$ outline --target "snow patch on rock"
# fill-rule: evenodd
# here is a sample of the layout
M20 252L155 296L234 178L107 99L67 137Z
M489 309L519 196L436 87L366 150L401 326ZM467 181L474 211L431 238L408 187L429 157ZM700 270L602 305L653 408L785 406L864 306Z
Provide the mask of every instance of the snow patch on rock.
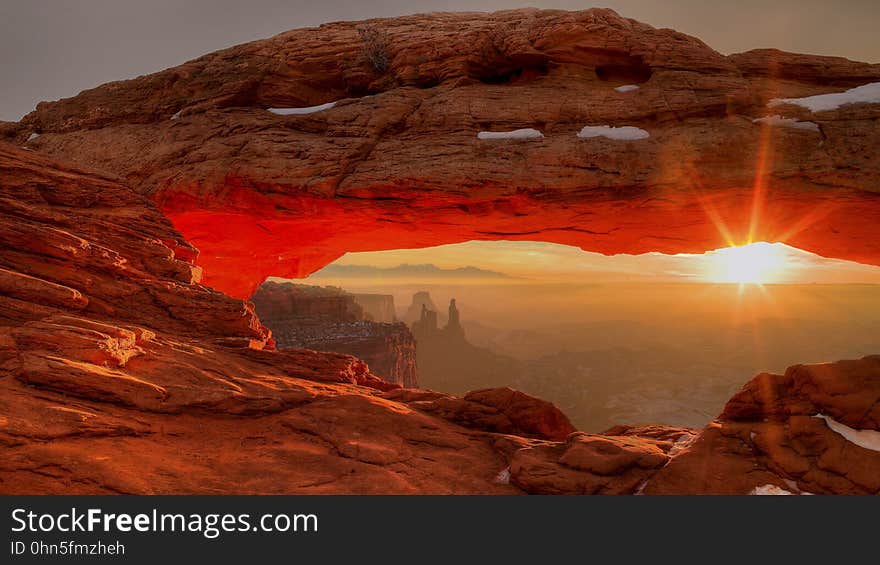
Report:
M26 141L29 142L33 141L39 138L41 134L34 132L30 134Z
M768 484L764 485L758 486L748 493L750 495L795 495L796 493L787 490L772 484Z
M755 119L754 118L753 123L763 124L773 127L779 127L809 131L820 133L820 128L815 122L807 121L803 121L793 118L787 118L777 115L773 115Z
M800 495L804 496L813 495L813 493L799 490L796 483L788 479L783 480L792 490L787 490L778 486L769 484L758 486L748 493L750 495Z
M639 89L640 87L638 85L634 85L630 84L631 85L624 85L617 87L614 89L618 92L623 93L634 91Z
M267 110L273 114L282 115L304 115L318 112L332 108L336 105L336 101L331 102L315 106L308 107L286 108L268 108Z
M848 441L866 449L880 452L880 431L872 430L857 430L837 421L830 417L820 413L813 416L824 420L830 429L842 436Z
M179 118L180 118L182 110L179 110L169 118L172 120L176 120Z
M880 103L880 81L856 87L843 92L818 95L800 98L783 98L771 99L767 105L771 107L787 104L798 105L814 112L833 110L837 109L844 105L860 103Z
M504 484L508 484L510 480L510 468L508 467L498 473L495 478L495 482Z
M498 132L480 131L477 135L478 139L485 140L508 139L519 139L542 138L544 137L540 131L530 128L526 128L505 132Z
M650 137L650 133L645 130L632 126L628 126L614 127L606 125L600 126L584 126L576 136L580 138L587 138L604 137L614 140L638 140Z
M695 442L698 437L698 434L684 434L675 440L668 453L668 457L673 457L690 447Z

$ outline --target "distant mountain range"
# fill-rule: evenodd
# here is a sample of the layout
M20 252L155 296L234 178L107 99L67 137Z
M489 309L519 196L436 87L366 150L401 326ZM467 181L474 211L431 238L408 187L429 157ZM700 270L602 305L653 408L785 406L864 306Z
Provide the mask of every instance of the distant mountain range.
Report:
M449 269L440 268L433 264L402 264L395 267L380 267L368 265L343 265L331 264L311 275L315 277L340 278L384 277L389 278L478 278L507 279L512 277L504 273L482 269L471 266Z

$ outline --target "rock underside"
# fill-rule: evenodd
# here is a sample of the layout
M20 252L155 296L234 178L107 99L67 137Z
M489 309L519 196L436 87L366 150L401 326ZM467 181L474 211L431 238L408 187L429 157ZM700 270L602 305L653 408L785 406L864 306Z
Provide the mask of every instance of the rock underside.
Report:
M0 136L27 149L0 142L0 493L747 493L770 485L792 493L880 493L880 457L873 434L880 433L880 357L792 368L783 375L758 375L702 431L655 426L619 427L597 435L578 433L553 405L506 388L457 396L389 386L353 356L296 349L279 351L246 298L267 275L302 276L349 251L425 246L471 239L531 239L566 243L601 252L700 251L747 238L782 241L825 255L880 264L876 227L880 218L880 104L856 104L814 113L792 104L767 108L768 100L820 94L880 81L880 66L764 50L724 57L694 38L625 19L607 10L568 12L524 10L491 14L436 14L298 30L203 57L167 71L93 89L70 99L43 104L17 124L0 124ZM575 136L584 125L637 126L651 136L629 141ZM479 140L477 132L537 128L542 138ZM752 123L770 113L816 123L818 130ZM266 110L338 102L320 112L280 115ZM640 85L621 93L614 86Z

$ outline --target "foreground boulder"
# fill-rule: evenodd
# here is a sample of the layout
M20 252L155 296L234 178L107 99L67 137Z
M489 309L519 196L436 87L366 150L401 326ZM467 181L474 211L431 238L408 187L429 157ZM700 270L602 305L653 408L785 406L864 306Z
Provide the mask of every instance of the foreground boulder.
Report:
M857 360L815 365L800 365L789 368L784 375L760 374L731 399L718 419L707 426L690 448L672 461L649 482L645 489L645 493L697 493L708 492L743 494L766 485L772 485L789 492L821 494L880 494L880 357L872 356Z
M676 443L637 436L603 436L578 433L571 435L565 443L543 445L522 449L513 454L510 463L510 478L512 483L532 494L633 494L639 492L650 477L670 460L669 452ZM689 439L692 435L688 430L679 430L681 439Z
M421 410L470 428L479 429L491 432L558 441L562 441L575 430L566 416L553 404L509 388L497 388L469 392L464 398L431 391L393 391L383 396L408 404Z

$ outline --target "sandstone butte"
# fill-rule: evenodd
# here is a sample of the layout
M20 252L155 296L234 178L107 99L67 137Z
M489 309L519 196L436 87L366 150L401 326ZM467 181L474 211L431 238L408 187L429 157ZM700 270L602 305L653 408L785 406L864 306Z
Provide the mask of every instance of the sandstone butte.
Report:
M880 66L765 49L725 57L695 38L625 19L606 9L577 12L522 10L487 14L431 14L297 30L208 55L169 70L92 89L70 99L41 104L19 122L0 126L0 493L747 493L757 488L816 493L880 493L880 454L869 438L880 431L880 357L790 368L784 375L760 375L749 382L704 430L622 425L598 436L577 432L555 406L509 389L477 391L461 397L388 385L352 356L303 350L278 351L246 298L266 276L304 276L348 251L425 246L474 239L523 239L559 242L606 253L697 252L751 239L783 242L824 255L880 265L880 104L852 104L816 113L795 104L768 105L769 101L841 91L880 80ZM582 126L637 126L651 135L634 141L575 137ZM542 138L479 140L478 131L540 130ZM752 121L771 114L813 123L815 128L780 127ZM306 114L278 115L267 108L300 108L332 103L333 107Z

